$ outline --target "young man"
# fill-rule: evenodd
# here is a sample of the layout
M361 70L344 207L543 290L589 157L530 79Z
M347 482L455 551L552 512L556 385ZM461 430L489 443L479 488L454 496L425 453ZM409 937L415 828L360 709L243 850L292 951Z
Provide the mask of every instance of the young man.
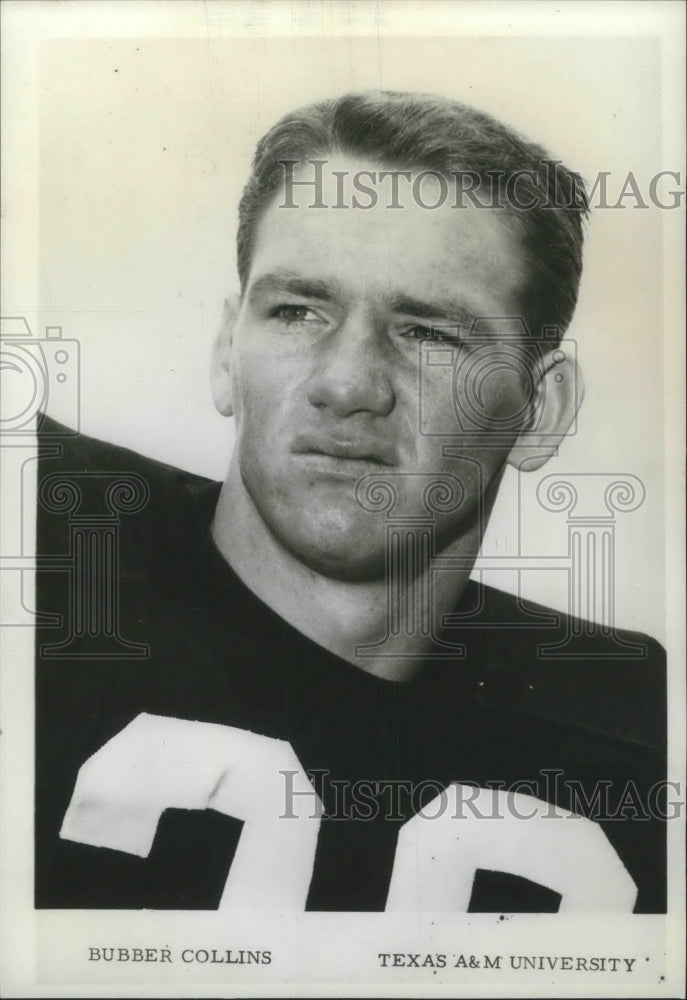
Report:
M219 412L236 417L237 440L227 478L220 486L83 437L47 451L40 472L38 555L73 554L69 573L44 572L39 580L37 755L37 906L56 906L366 910L403 909L660 912L665 908L664 830L659 807L664 701L662 651L650 638L580 624L469 580L505 466L536 471L555 452L575 416L582 386L571 354L560 342L574 311L580 275L585 194L580 178L494 120L448 100L413 94L367 94L325 102L287 116L260 141L240 209L238 260L241 295L226 305L213 363L213 393Z

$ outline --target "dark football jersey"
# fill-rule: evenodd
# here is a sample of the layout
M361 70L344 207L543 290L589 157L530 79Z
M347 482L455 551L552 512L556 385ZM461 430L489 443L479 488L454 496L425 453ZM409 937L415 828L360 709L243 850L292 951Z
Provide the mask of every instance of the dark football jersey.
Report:
M427 910L665 912L666 883L664 784L665 679L662 647L644 635L579 629L585 655L547 659L540 651L570 635L570 621L558 612L523 604L510 595L470 582L456 611L463 656L429 661L414 682L403 684L382 680L334 656L295 630L247 589L213 545L210 530L220 485L82 435L64 434L50 423L50 436L40 439L38 526L36 717L36 905L40 907L213 909L217 907L373 911L423 908Z

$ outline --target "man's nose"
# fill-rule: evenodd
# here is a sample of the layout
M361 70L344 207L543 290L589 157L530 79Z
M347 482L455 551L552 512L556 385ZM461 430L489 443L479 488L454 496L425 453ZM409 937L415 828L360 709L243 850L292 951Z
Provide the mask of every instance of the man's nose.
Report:
M350 314L319 346L317 362L307 386L308 399L313 406L329 408L336 416L343 417L365 410L377 416L384 416L392 410L395 398L391 380L391 360L383 331L371 316L358 312Z

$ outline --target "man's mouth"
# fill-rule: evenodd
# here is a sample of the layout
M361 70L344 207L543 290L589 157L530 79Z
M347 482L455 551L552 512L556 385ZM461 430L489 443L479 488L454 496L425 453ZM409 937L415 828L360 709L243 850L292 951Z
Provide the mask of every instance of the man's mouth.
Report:
M362 439L355 439L318 434L310 434L306 433L298 436L294 441L291 449L294 454L301 455L320 455L329 458L358 463L366 463L372 466L392 466L397 464L393 449L381 443Z

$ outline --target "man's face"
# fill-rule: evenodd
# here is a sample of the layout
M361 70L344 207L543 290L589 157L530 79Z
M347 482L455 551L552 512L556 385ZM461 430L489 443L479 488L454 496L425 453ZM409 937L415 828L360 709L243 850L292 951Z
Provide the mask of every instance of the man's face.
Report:
M450 207L450 200L434 211L413 202L409 184L401 209L389 209L386 195L372 209L350 208L312 208L313 189L293 187L297 207L281 207L285 198L277 195L258 224L251 267L233 333L231 375L237 438L233 468L273 536L301 561L321 574L357 581L382 576L385 570L386 516L428 519L427 488L433 482L458 483L460 494L434 519L440 547L462 537L462 551L475 553L516 429L498 446L460 434L454 399L477 394L484 413L496 422L524 409L523 380L508 366L489 364L490 336L497 359L500 335L487 324L487 346L464 344L461 356L478 364L421 364L422 352L440 350L444 359L458 350L454 336L466 335L475 317L513 317L525 276L519 242L498 210ZM324 174L324 204L337 202L334 171L381 170L378 164L331 156ZM427 177L421 192L425 205L438 200ZM397 497L391 512L383 502L375 512L375 496ZM373 490L380 482L390 484L386 493ZM468 382L480 370L480 386ZM433 329L443 328L438 344Z

